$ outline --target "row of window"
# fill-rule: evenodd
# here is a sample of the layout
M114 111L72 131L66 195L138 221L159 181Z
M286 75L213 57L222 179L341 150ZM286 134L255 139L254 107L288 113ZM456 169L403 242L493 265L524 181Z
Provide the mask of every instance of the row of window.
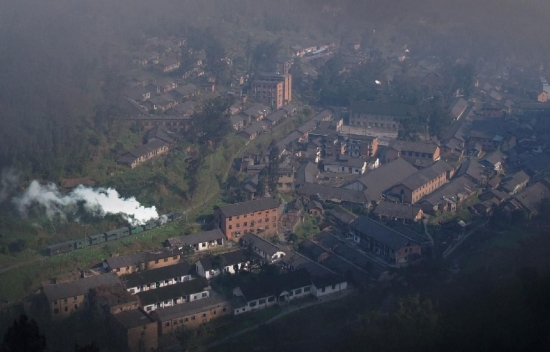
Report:
M245 214L241 217L246 218L247 218L249 214L251 216L258 215L262 215L263 213L264 212L260 211L256 213L246 214ZM265 214L274 213L278 210L275 209L270 209L272 210L265 210ZM233 220L233 216L232 218L231 216L227 218L228 221L232 221ZM241 216L236 216L237 221Z
M242 227L248 227L248 222L243 222L242 225ZM276 222L277 221L277 217L275 216L272 217L272 222ZM256 224L260 224L262 223L262 219L258 219L257 221L256 219ZM241 227L241 223L236 223L235 226L236 228L240 228ZM264 220L266 224L269 223L269 218L265 218L265 220ZM228 227L229 230L233 229L233 225L230 224ZM251 227L255 226L255 223L251 221L250 226ZM269 225L266 225L266 229L267 227Z
M196 315L191 315L193 316L178 319L174 319L172 322L172 325L175 325L182 324L191 320L191 321L196 320ZM202 318L206 318L207 317L207 313L202 313L201 316ZM217 311L215 308L212 312L213 315L217 315ZM228 308L224 307L222 308L222 312L226 312ZM164 326L168 327L170 326L170 322L166 322Z
M54 310L54 314L59 314L60 311L59 308L55 308ZM67 306L64 307L64 312L68 312L69 311L69 307ZM78 304L75 304L74 306L74 310L78 310ZM84 307L87 307L88 306L86 302L84 303Z
M400 155L407 156L407 155L410 156L420 157L427 158L425 157L432 158L433 158L433 154L431 153L424 153L409 151L404 151L400 153L402 154Z

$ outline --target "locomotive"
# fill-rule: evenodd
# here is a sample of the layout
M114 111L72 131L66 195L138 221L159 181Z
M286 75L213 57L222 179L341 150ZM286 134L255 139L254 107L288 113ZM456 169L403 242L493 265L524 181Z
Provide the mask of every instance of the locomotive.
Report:
M183 215L182 213L175 212L164 215L155 220L152 220L143 225L124 227L98 234L89 236L85 238L68 241L48 246L47 248L47 252L49 256L65 253L91 246L97 245L106 242L116 241L117 240L162 226L167 223L182 219Z

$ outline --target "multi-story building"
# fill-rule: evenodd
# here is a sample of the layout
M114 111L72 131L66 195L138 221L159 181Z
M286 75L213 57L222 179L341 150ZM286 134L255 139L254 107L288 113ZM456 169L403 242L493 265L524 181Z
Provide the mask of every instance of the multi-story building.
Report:
M119 278L115 273L108 273L108 274L92 276L87 278L77 280L53 285L44 286L43 291L49 304L51 315L53 319L65 318L72 313L87 310L90 306L90 290L100 286L113 286L122 284Z
M411 117L413 112L413 107L408 105L400 104L391 104L371 102L361 101L352 101L350 107L349 122L351 126L378 129L385 130L398 131L401 125L400 121Z
M402 265L421 258L421 254L422 250L421 246L422 242L421 236L411 231L404 233L395 230L367 217L363 216L358 218L350 224L351 233L354 240L366 249L371 251L384 258L390 263L394 265Z
M399 198L403 203L412 204L416 203L425 196L426 196L443 186L452 176L454 172L453 167L443 161L438 161L432 165L413 174L403 180L389 192Z
M146 270L122 276L121 278L124 282L129 293L133 294L159 288L183 282L190 281L192 278L190 272L191 267L185 262L182 262L177 264L151 270Z
M195 279L166 286L152 290L144 291L137 294L142 308L147 312L151 312L158 309L191 302L209 297L210 293L210 288L206 279L202 278Z
M114 272L119 275L129 274L138 271L146 269L153 269L175 264L180 262L181 256L181 251L177 248L170 248L172 249L167 249L157 252L141 252L126 256L111 257L102 264L105 270Z
M375 156L378 150L378 138L374 136L358 135L352 134L348 134L346 140L342 146L344 153L352 157L358 157L362 156L371 157Z
M251 92L251 96L255 99L265 104L269 105L272 109L277 110L292 101L292 76L289 74L280 74L274 73L272 74L260 74L258 78L252 83Z
M135 352L150 351L158 349L158 335L157 322L150 316L140 309L135 310L127 311L113 315L111 315L110 324L111 330L115 336L115 340L119 342L119 347L121 351Z
M229 240L238 239L242 234L262 232L261 231L277 232L278 228L278 210L279 204L274 198L265 198L246 202L233 204L220 207L215 210L215 215L218 226Z

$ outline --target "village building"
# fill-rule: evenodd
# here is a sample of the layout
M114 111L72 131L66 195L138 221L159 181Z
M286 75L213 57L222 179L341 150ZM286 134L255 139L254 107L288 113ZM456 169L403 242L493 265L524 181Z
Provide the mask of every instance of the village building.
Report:
M265 261L271 264L283 258L286 254L282 249L268 241L260 237L253 234L247 234L240 239L240 243L242 247L246 248L250 247L253 251L255 253Z
M536 182L506 201L503 205L503 209L511 216L514 211L520 211L524 212L525 216L529 219L538 214L541 202L550 196L550 188L547 182Z
M268 232L278 232L278 213L279 203L274 198L264 198L262 199L222 206L215 210L215 217L218 226L229 240L234 240L248 233L253 233L265 231Z
M151 312L157 309L195 301L208 297L210 294L210 288L205 278L198 278L191 280L162 287L152 290L144 291L137 293L142 308L147 312Z
M177 59L165 58L167 59L160 60L158 64L155 65L154 69L162 73L167 73L172 72L178 69L181 65L180 61L176 60Z
M424 167L432 164L440 159L440 149L437 145L418 142L396 141L398 140L390 142L385 153L385 162L388 163L399 158L403 158L404 159L413 165Z
M116 314L127 311L138 309L140 304L139 300L136 296L129 293L123 285L117 285L113 286L103 285L95 288L91 289L91 299L93 303L102 310L107 317L111 314Z
M263 309L276 304L283 304L293 300L306 297L311 294L311 279L309 273L304 269L298 270L279 275L273 278L266 279L261 282L253 282L242 284L233 290L233 294L234 298L232 303L234 308L234 314L237 315L256 310Z
M256 100L269 106L273 109L276 110L280 109L292 101L292 75L290 74L264 73L259 75L257 79L252 82L250 96Z
M403 119L410 118L413 112L413 107L408 105L398 104L390 104L360 101L352 101L350 107L349 121L350 126L372 128L376 129L398 131L401 125L400 121Z
M530 180L529 176L525 171L521 170L513 175L505 178L504 178L498 189L510 195L514 195L526 188Z
M261 120L263 121L258 121L251 125L246 128L239 133L239 135L246 139L251 140L253 140L259 136L263 131L267 131L269 127L269 123L266 121Z
M158 347L158 331L156 321L151 317L140 309L136 309L112 315L110 321L111 330L119 344L120 351L131 352L139 352L156 350Z
M329 157L325 158L322 162L324 171L327 172L345 173L356 174L360 175L367 171L367 163L365 159L356 158L352 158L343 155L339 155L335 157Z
M387 201L379 202L373 212L376 217L382 220L395 220L402 221L406 223L413 223L422 220L423 215L423 211L419 206L396 203Z
M427 195L433 192L442 186L451 178L454 173L454 169L450 165L443 161L439 161L434 164L419 171L409 176L393 187L389 193L397 198L402 202L409 204L414 204Z
M176 264L180 262L181 256L181 251L175 247L154 252L141 252L125 256L114 256L104 261L103 268L107 271L113 272L119 275L128 274L142 270L148 269L154 269Z
M234 312L231 304L220 295L212 295L206 298L181 305L172 306L155 310L152 315L158 323L158 330L159 336L173 334L176 330L184 328L196 328L200 325L221 317L230 315Z
M312 200L318 200L318 201L345 205L343 206L364 208L367 203L367 199L363 193L355 190L311 183L305 183L298 188L297 191L298 195L304 196L309 198Z
M334 274L330 275L331 274L319 277L312 276L311 281L311 294L316 297L319 298L326 295L335 293L343 291L347 289L347 281L343 276Z
M342 188L352 191L361 191L369 207L381 200L382 194L386 192L389 188L399 183L406 178L419 171L404 159L400 158L367 172L356 179L343 185ZM359 192L352 192L356 194Z
M436 211L440 211L444 212L457 210L457 206L465 201L479 192L479 190L473 182L465 174L454 179L442 187L430 194L419 202L419 204L422 208L424 212L434 213Z
M160 140L155 140L143 145L138 147L118 157L116 161L118 165L122 165L130 167L132 169L145 162L163 154L168 152L169 148L167 144Z
M344 153L351 157L372 157L376 155L378 151L378 137L372 136L361 135L353 134L348 134L345 141L343 145Z
M90 293L91 289L101 286L111 286L120 285L121 281L117 275L112 273L93 276L73 281L44 286L43 291L49 306L50 316L54 319L66 318L73 313L87 310L91 306Z
M172 265L156 269L145 270L122 276L121 279L124 283L129 293L134 294L167 286L191 280L190 267L187 263L182 262L177 264Z
M196 252L197 252L215 249L223 246L225 238L225 236L220 229L216 229L208 231L182 236L168 239L165 243L166 246L176 248L180 250L184 249L186 247L190 247Z
M457 176L461 176L464 175L468 178L475 184L481 187L487 185L488 179L488 170L482 165L478 161L471 159L469 159L462 164L457 172Z
M185 131L189 128L191 124L191 120L190 116L182 115L167 115L146 114L140 115L131 116L122 118L127 121L132 122L141 129L146 131L154 128L158 126L162 126L171 131L176 132ZM184 104L179 104L177 108L181 106Z
M248 259L244 250L239 250L217 255L204 257L195 263L197 275L205 278L208 280L223 273L235 274L242 270L247 270L249 265Z
M324 209L321 203L317 201L313 200L314 201L311 201L307 204L308 214L318 218L322 216L324 213Z
M422 251L420 238L411 238L376 221L363 216L352 222L350 226L354 241L360 244L364 248L384 258L390 263L398 266L410 263L421 258Z
M468 103L464 98L460 97L455 100L456 101L452 104L451 111L451 117L455 120L460 120L464 115L465 117L465 113L468 108Z

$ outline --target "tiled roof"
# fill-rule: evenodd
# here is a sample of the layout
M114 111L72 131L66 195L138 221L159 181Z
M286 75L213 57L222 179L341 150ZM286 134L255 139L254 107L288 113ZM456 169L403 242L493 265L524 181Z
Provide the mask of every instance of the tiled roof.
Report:
M360 217L350 224L351 227L357 231L365 234L379 242L384 244L396 251L401 248L413 244L419 244L419 243L378 222L364 216Z
M69 282L45 286L43 288L45 294L49 301L52 301L77 296L86 294L93 288L101 286L113 286L121 283L120 279L114 272L105 274L93 276Z
M406 105L402 104L392 104L372 102L362 101L352 101L351 104L350 109L352 113L356 113L369 114L389 116L401 117L405 117L410 116L413 109L413 106Z
M216 229L208 231L177 237L168 239L167 242L170 246L175 247L181 247L187 245L192 246L200 243L213 241L225 238L223 232L219 229Z
M241 203L237 203L223 206L219 207L222 214L227 217L237 216L238 215L267 210L269 209L278 208L279 204L276 199L270 198L262 198L264 199L255 200Z
M155 310L154 314L161 320L159 321L165 321L195 314L207 311L216 307L228 305L229 303L226 299L219 295L212 295L206 298L187 303L159 309Z
M205 270L210 270L214 269L214 265L216 257L220 257L224 259L225 266L231 266L236 264L243 263L247 261L246 256L244 250L238 250L236 251L220 254L216 256L208 256L200 259L199 261L204 269Z
M122 276L121 279L125 284L129 288L165 280L172 279L186 275L189 275L190 270L190 266L184 262L156 269L145 270L130 274Z
M181 283L166 286L138 293L137 294L142 305L147 305L186 296L205 291L208 286L208 282L203 278L199 278Z

